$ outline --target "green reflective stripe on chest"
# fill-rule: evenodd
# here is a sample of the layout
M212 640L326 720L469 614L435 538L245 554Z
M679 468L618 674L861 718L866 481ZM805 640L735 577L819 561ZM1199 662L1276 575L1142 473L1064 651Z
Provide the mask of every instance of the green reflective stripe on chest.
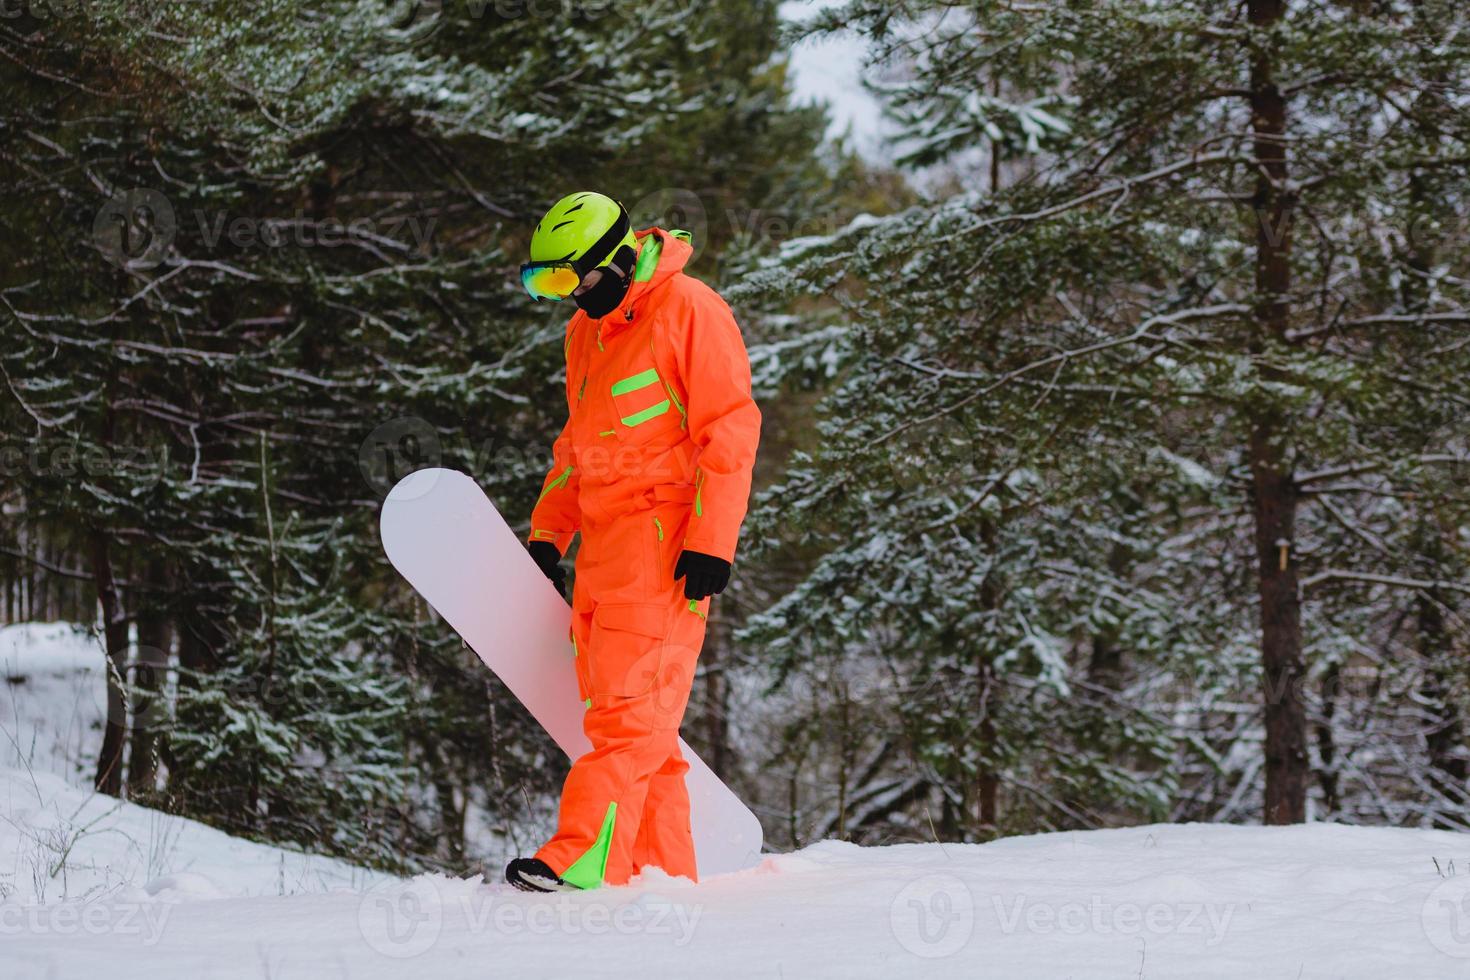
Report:
M648 368L613 384L611 388L612 395L617 396L632 393L660 383L660 379L656 368ZM635 426L665 413L670 408L670 401L666 398L660 402L642 410L619 419L626 426Z
M615 396L639 390L659 382L659 378L656 369L650 368L614 383L610 392Z
M621 421L625 426L633 427L665 413L671 407L668 398L664 400L648 408L628 416L623 417Z

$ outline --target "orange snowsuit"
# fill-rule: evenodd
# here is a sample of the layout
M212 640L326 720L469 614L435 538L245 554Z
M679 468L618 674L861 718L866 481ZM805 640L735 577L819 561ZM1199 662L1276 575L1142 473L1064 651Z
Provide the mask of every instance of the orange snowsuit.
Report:
M682 548L732 560L747 505L761 413L752 398L749 360L731 310L712 289L681 271L693 252L686 234L654 228L638 232L639 257L628 293L616 310L597 321L578 311L568 324L565 343L569 418L553 446L553 462L532 515L529 540L550 540L564 554L576 531L582 534L573 588L570 638L591 750L574 761L564 786L556 834L535 854L563 878L582 887L624 883L646 865L695 879L697 871L678 735L704 634L709 600L689 601L672 572Z

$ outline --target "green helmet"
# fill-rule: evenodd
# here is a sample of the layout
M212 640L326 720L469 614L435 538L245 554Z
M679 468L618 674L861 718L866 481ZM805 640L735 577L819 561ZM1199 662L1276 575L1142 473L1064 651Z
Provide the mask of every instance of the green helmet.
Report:
M556 203L537 225L530 244L530 258L531 262L572 261L591 269L605 265L623 245L636 248L636 240L623 207L611 198L597 192L579 192L568 195ZM618 226L624 228L624 234L608 243L601 240ZM594 255L594 249L603 253Z

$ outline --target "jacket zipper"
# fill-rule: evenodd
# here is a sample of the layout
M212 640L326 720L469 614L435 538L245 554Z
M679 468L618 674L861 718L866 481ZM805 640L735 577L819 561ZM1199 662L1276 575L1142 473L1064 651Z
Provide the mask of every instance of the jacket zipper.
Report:
M573 466L569 464L561 474L544 488L537 501L538 505L547 494L566 485L573 471Z

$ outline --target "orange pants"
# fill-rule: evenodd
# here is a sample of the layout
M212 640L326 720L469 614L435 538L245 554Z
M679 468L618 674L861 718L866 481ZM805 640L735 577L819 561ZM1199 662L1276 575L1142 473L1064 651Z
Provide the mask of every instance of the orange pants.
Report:
M647 865L698 880L684 776L688 767L678 748L678 731L690 694L698 654L704 638L709 599L691 604L672 575L689 520L689 502L649 500L650 507L629 513L601 526L583 526L572 600L572 635L581 695L588 703L583 725L593 748L574 762L564 784L556 834L535 854L561 876L576 864L574 883L622 884Z

